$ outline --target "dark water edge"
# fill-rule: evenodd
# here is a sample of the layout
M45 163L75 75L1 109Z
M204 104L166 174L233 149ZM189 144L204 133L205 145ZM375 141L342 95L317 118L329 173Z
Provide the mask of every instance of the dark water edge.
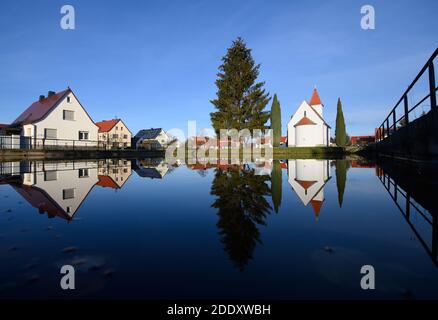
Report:
M298 159L231 165L219 160L214 164L201 163L168 165L161 158L149 159L106 159L69 162L47 161L20 162L9 174L2 172L0 190L0 298L131 298L164 299L402 299L438 298L437 237L436 177L435 172L389 161ZM59 268L65 264L75 265L77 286L75 291L61 291ZM364 265L373 265L376 271L376 290L362 290L360 269Z

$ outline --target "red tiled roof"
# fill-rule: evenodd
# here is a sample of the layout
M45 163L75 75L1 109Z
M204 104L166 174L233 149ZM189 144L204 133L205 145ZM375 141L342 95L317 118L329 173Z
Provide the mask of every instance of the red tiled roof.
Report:
M68 88L69 89L56 93L50 97L47 97L41 100L36 101L21 114L11 125L20 125L33 123L41 120L50 112L67 93L72 90Z
M296 180L303 188L307 190L309 188L317 182L318 181L310 181Z
M98 182L95 184L102 187L107 187L115 189L118 189L119 187L116 183L111 177L103 175L99 175L98 178Z
M99 128L99 132L108 132L121 120L119 119L114 119L110 120L106 120L99 122L96 123L96 124Z
M320 99L319 95L316 88L315 88L312 95L311 99L309 103L309 105L313 106L316 105L322 105L322 103Z
M323 202L321 201L316 200L312 200L311 203L312 206L316 217L318 217L321 209L322 207Z
M315 125L317 124L305 116L296 124L295 123L295 128L296 126L309 125Z
M0 129L8 127L8 125L6 124L0 124Z
M280 142L284 142L283 143L287 142L287 136L283 136L281 137L280 138Z
M286 162L280 162L281 169L287 169L288 167Z
M13 186L14 189L34 207L38 209L40 213L46 212L49 217L53 217L57 216L63 218L67 220L71 220L71 217L49 196L42 190L38 188L30 186L20 185L22 186Z

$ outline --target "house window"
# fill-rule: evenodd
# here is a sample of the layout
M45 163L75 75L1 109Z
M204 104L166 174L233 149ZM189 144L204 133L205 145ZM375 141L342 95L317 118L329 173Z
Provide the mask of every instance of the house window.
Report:
M116 126L116 130L118 130L118 126Z
M44 181L53 181L57 180L57 172L55 171L45 171L44 174Z
M63 198L64 200L68 199L72 199L75 198L75 189L73 188L71 189L63 189Z
M63 120L75 121L74 120L74 111L67 110L63 110Z
M71 103L71 98L69 95L67 98L67 103Z
M46 139L57 139L57 129L45 129L44 131L44 135Z
M126 135L124 135L123 138L126 139L129 137Z
M79 178L84 178L89 177L89 169L79 169Z
M67 208L66 206L66 211L68 214L71 213L71 208L69 205Z
M118 138L118 134L113 134L113 139L117 139Z
M85 131L79 131L79 140L88 140L89 138L89 133Z

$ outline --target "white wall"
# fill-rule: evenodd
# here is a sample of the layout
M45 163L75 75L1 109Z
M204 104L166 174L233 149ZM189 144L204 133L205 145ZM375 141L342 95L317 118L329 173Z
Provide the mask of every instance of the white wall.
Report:
M98 128L87 114L73 94L70 92L46 118L38 122L34 123L35 129L34 134L37 139L45 138L45 129L57 129L57 139L75 140L75 146L93 146L97 145L96 141L98 140ZM74 120L63 120L63 110L74 111ZM82 131L88 132L89 136L88 141L78 142L79 138L79 132ZM72 142L62 141L58 141L59 145L72 145ZM23 134L27 135L27 126L24 126L24 130ZM67 102L67 97L70 97L70 103Z
M327 128L324 123L321 119L315 112L307 103L306 101L303 101L291 119L288 124L288 147L300 147L323 146L327 146ZM315 123L317 124L315 125L294 126L305 116ZM317 110L316 111L320 112L322 117L322 105L312 107Z

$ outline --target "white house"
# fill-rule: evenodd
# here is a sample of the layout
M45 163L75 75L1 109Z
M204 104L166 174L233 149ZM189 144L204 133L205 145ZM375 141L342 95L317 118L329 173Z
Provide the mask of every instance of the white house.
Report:
M41 213L47 213L49 217L60 217L70 221L79 208L98 181L98 165L97 161L79 161L81 162L57 163L51 163L37 162L33 163L29 166L30 170L21 174L22 180L22 184L12 184L13 188L27 201Z
M329 160L318 160L312 159L310 160L288 160L288 181L291 186L304 205L306 206L310 204L312 207L317 220L325 198L324 195L324 187L328 180L330 180L330 175Z
M311 99L309 102L303 101L291 119L288 124L288 135L287 137L288 147L306 147L325 146L329 146L330 136L330 127L323 118L323 110L324 106L321 101L316 88L315 88Z
M113 119L111 120L104 120L95 124L99 127L98 138L101 145L103 144L106 148L131 148L132 133L121 119Z
M88 147L97 146L98 136L98 127L81 104L71 89L67 88L66 90L57 93L49 91L47 97L41 95L38 100L29 107L9 126L9 130L17 130L24 139L25 143L29 144L36 147L42 147L43 145L72 146L74 141L76 147Z
M150 149L161 149L168 145L173 139L161 128L152 128L148 129L141 130L134 136L133 140L133 144L135 148Z

